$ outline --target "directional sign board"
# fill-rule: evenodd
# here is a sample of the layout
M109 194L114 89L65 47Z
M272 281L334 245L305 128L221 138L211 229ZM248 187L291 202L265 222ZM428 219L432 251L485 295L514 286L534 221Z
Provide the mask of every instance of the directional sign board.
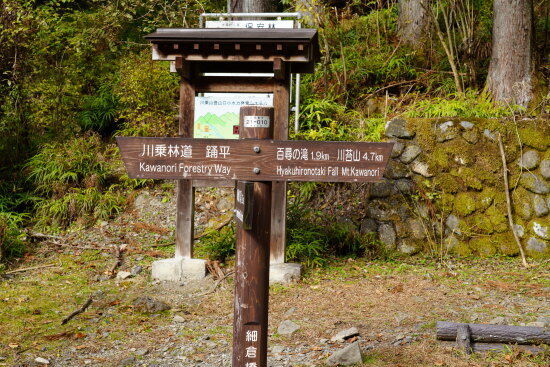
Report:
M382 179L394 143L293 141L261 140L245 139L241 140L174 138L116 137L128 173L131 178L235 180L268 181L371 182L376 182Z

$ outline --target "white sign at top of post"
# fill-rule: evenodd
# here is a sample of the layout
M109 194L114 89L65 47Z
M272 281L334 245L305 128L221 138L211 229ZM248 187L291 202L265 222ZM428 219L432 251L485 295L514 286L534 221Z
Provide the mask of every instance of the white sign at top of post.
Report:
M222 20L218 21L205 21L205 28L244 28L257 29L290 28L294 28L294 20Z
M268 106L273 104L273 95L264 93L260 94L250 93L209 93L195 97L195 105L196 109L195 113L194 134L194 138L211 138L238 139L238 132L233 128L238 125L239 109L242 105L249 105ZM260 29L269 29L294 28L295 24L294 20L208 20L204 22L205 28L227 28ZM243 73L235 74L215 73L219 76L250 76L250 74ZM261 122L265 125L255 127L265 127L266 121Z

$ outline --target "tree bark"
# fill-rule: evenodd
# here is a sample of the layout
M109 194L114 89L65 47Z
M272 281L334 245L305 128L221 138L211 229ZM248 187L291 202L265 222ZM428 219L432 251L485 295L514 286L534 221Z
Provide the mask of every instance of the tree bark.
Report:
M230 0L230 12L241 13L251 13L266 12L270 12L274 11L274 2L271 0Z
M427 8L427 0L399 0L398 7L399 16L398 17L398 36L402 43L405 44L416 47L423 46L428 34L429 18Z
M517 104L526 107L532 98L533 74L534 70L533 59L533 5L532 0L493 0L493 31L492 52L487 81L487 86L497 101Z
M471 341L476 342L500 343L535 344L550 344L550 332L546 328L540 327L519 326L505 325L477 324L467 324L470 330L471 337ZM456 341L458 329L463 324L443 321L438 321L436 325L436 336L438 340L449 340Z
M322 5L316 0L295 0L295 10L302 13L302 18L306 25L310 27L314 27L321 22L319 20L323 10Z

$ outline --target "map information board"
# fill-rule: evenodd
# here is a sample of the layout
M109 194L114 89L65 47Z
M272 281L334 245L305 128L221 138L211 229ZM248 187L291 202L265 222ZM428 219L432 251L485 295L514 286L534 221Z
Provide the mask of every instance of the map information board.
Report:
M211 93L204 96L195 97L195 111L194 134L194 138L225 139L239 139L238 131L234 127L239 125L239 108L245 105L254 106L272 106L273 102L273 94L251 94L229 93L219 94Z

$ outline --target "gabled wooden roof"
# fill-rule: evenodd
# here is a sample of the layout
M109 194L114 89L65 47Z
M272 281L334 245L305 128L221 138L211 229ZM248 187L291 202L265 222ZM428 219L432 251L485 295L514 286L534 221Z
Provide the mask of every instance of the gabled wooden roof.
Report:
M319 52L316 29L198 29L162 28L144 38L153 43L153 60L174 60L179 56L184 61L191 62L202 69L201 64L209 64L206 69L218 69L226 66L233 70L237 65L232 63L245 63L247 68L252 67L253 71L264 72L267 65L261 65L261 63L268 63L278 59L290 64L292 71L297 73L312 72L314 64L319 59ZM213 65L209 63L221 62L225 65Z

